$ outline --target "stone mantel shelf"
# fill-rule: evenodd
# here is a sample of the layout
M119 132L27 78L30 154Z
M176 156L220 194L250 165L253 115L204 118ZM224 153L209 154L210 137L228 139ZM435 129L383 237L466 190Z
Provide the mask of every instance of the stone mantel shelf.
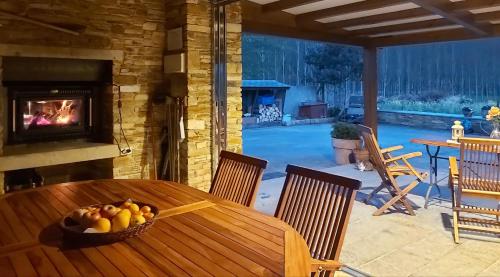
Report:
M111 144L74 141L76 142L59 142L37 143L26 145L19 145L5 146L3 156L0 156L0 172L22 169L64 164L87 161L111 158L121 156L117 145Z

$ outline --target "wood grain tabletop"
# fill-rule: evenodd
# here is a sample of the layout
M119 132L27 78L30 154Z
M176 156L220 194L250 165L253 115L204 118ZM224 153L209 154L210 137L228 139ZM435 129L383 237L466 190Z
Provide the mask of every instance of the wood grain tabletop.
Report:
M410 140L412 143L425 145L437 147L445 147L456 148L460 148L460 143L455 142L451 142L444 140L425 139L421 139L415 138Z
M308 247L300 235L284 222L240 205L215 197L207 193L177 183L145 180L99 180L46 186L31 190L11 193L0 197L0 276L214 276L310 276L310 261ZM57 224L64 215L76 208L100 203L104 204L124 200L129 198L157 206L160 212L152 228L141 236L113 244L79 248L67 247Z

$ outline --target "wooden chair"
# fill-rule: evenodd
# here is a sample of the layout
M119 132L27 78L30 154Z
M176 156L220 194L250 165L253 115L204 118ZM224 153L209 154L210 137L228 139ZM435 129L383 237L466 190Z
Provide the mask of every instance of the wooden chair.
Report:
M421 152L416 152L393 157L390 152L403 149L403 146L397 146L381 149L377 141L371 128L362 125L358 125L358 129L363 138L364 143L369 152L370 159L382 180L381 184L369 194L365 201L367 203L375 195L383 189L386 188L393 197L388 201L373 214L375 216L381 215L384 211L397 204L402 204L410 215L415 215L413 208L411 204L406 197L408 193L427 177L429 173L419 172L407 161L411 158L423 156ZM403 190L396 179L401 176L411 176L416 177Z
M312 259L312 272L324 274L334 272L340 268L339 258L352 207L355 199L356 191L360 189L361 181L291 165L287 165L287 175L275 215L278 218L286 222L294 228L303 236L309 247Z
M463 197L491 199L496 201L500 201L500 140L491 139L463 138L460 141L460 161L458 166L457 157L450 157L450 187L452 191L453 217L454 239L456 243L459 243L459 228L477 231L500 233L500 205L496 208L488 208L472 206L463 203ZM492 220L459 216L461 212L467 213L478 214L495 215L497 220Z
M247 156L226 151L222 151L220 154L219 164L209 192L212 194L220 197L243 205L252 208L256 198L256 194L262 178L263 173L267 165L267 161Z

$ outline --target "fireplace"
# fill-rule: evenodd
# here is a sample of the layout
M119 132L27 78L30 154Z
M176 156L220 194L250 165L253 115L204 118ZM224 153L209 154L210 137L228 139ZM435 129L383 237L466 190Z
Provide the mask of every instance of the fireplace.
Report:
M95 112L95 98L99 87L82 84L40 84L36 85L14 84L7 83L8 99L8 139L9 143L21 143L39 141L57 140L71 138L84 138L91 139L94 132L95 121L96 117Z
M28 143L43 141L55 141L63 139L83 139L89 141L110 141L102 132L102 128L108 125L112 118L109 114L112 94L108 94L112 81L112 61L45 58L3 57L3 77L2 82L3 90L7 92L6 99L7 138L8 144Z

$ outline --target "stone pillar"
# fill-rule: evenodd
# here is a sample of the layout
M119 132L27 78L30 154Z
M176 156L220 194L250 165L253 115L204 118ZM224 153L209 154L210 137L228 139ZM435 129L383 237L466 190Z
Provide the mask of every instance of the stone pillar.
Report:
M241 94L242 72L242 48L241 35L242 29L241 6L240 2L231 3L227 8L227 59L228 91L228 124L227 128L228 136L228 141L227 150L230 151L240 153L242 152L242 98Z
M214 124L213 119L212 85L213 81L212 71L213 67L212 60L212 9L209 0L186 1L185 49L187 59L187 88L188 94L185 113L186 125L186 140L182 146L181 157L181 181L191 186L205 191L209 190L213 174L212 161L213 154L212 145ZM239 3L233 3L228 8L227 44L228 60L228 124L227 128L228 146L228 151L241 152L242 148L242 118L241 81L242 77L241 54L241 8Z
M211 149L212 133L211 135L212 120L212 25L211 5L209 0L199 0L197 1L188 1L186 5L186 20L185 31L186 35L185 48L187 59L187 84L188 96L186 102L186 139L183 146L183 150L181 154L185 160L180 162L186 165L182 171L185 175L183 179L189 185L198 189L208 191L211 181L212 174Z

